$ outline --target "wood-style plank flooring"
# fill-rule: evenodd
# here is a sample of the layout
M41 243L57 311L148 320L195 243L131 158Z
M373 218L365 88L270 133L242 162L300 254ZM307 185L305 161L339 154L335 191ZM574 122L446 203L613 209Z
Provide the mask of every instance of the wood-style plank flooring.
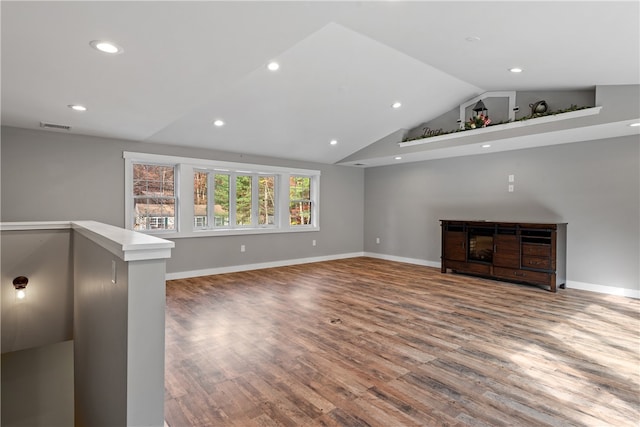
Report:
M165 419L170 427L210 426L640 426L640 300L567 289L554 294L533 286L522 286L451 274L442 275L438 269L368 258L349 259L180 280L167 282Z

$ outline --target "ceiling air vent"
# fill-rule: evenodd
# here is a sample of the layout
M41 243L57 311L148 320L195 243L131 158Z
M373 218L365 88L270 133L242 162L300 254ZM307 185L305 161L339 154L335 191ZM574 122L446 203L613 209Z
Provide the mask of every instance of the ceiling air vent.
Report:
M66 130L70 130L72 126L44 122L40 122L40 127L45 128L51 129Z
M361 163L355 163L354 166L365 166L365 164Z

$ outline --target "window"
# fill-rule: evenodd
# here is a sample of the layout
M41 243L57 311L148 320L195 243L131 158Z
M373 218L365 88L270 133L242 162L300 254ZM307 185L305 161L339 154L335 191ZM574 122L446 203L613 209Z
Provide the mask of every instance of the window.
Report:
M229 185L230 181L230 176L227 174L215 174L215 193L214 198L215 202L214 209L214 214L215 218L214 223L214 227L228 227L230 223L230 189Z
M133 230L174 230L176 222L175 208L176 204L175 189L175 167L171 165L161 165L133 163Z
M235 177L235 200L236 226L252 226L252 177L248 175L239 175Z
M201 171L194 171L194 213L193 211L194 219L194 228L206 228L208 224L208 214L209 210L208 205L208 173Z
M258 189L258 224L264 226L275 225L276 197L275 199L276 180L276 176L259 176L258 181L259 188Z
M215 217L214 228L229 228L266 227L275 225L276 197L275 176L266 176L258 174L236 173L224 174L214 173L214 192L213 196Z
M289 193L289 201L290 225L294 226L307 225L312 224L312 211L311 188L311 177L294 176L290 176Z
M319 194L320 171L216 161L124 152L126 189L125 212L128 227L139 231L171 233L170 237L193 237L240 234L310 231L318 230ZM192 193L192 197L180 198L180 193Z

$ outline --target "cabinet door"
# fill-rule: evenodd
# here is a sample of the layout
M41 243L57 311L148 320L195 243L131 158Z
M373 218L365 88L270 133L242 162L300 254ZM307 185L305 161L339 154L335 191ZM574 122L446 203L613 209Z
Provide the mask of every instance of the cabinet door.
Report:
M443 250L445 251L443 255L445 259L459 261L466 261L466 232L449 231L445 231Z
M494 236L494 244L493 265L502 267L519 268L520 266L520 245L518 236L514 235L502 235L498 234Z

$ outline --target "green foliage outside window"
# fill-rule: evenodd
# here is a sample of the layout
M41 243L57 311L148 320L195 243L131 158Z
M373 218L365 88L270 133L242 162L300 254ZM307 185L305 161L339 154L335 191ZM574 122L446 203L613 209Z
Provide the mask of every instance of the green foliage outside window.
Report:
M258 196L258 225L275 225L275 185L276 183L275 176L260 176L258 180L259 187Z
M241 225L250 226L252 218L251 216L252 198L252 176L240 175L236 177L236 225Z
M311 182L311 177L291 176L290 179L290 225L305 225L312 224Z
M227 174L216 174L214 188L215 188L214 199L215 206L214 207L214 212L215 226L229 226L229 216L230 208L229 204L230 200L229 186L230 176Z

